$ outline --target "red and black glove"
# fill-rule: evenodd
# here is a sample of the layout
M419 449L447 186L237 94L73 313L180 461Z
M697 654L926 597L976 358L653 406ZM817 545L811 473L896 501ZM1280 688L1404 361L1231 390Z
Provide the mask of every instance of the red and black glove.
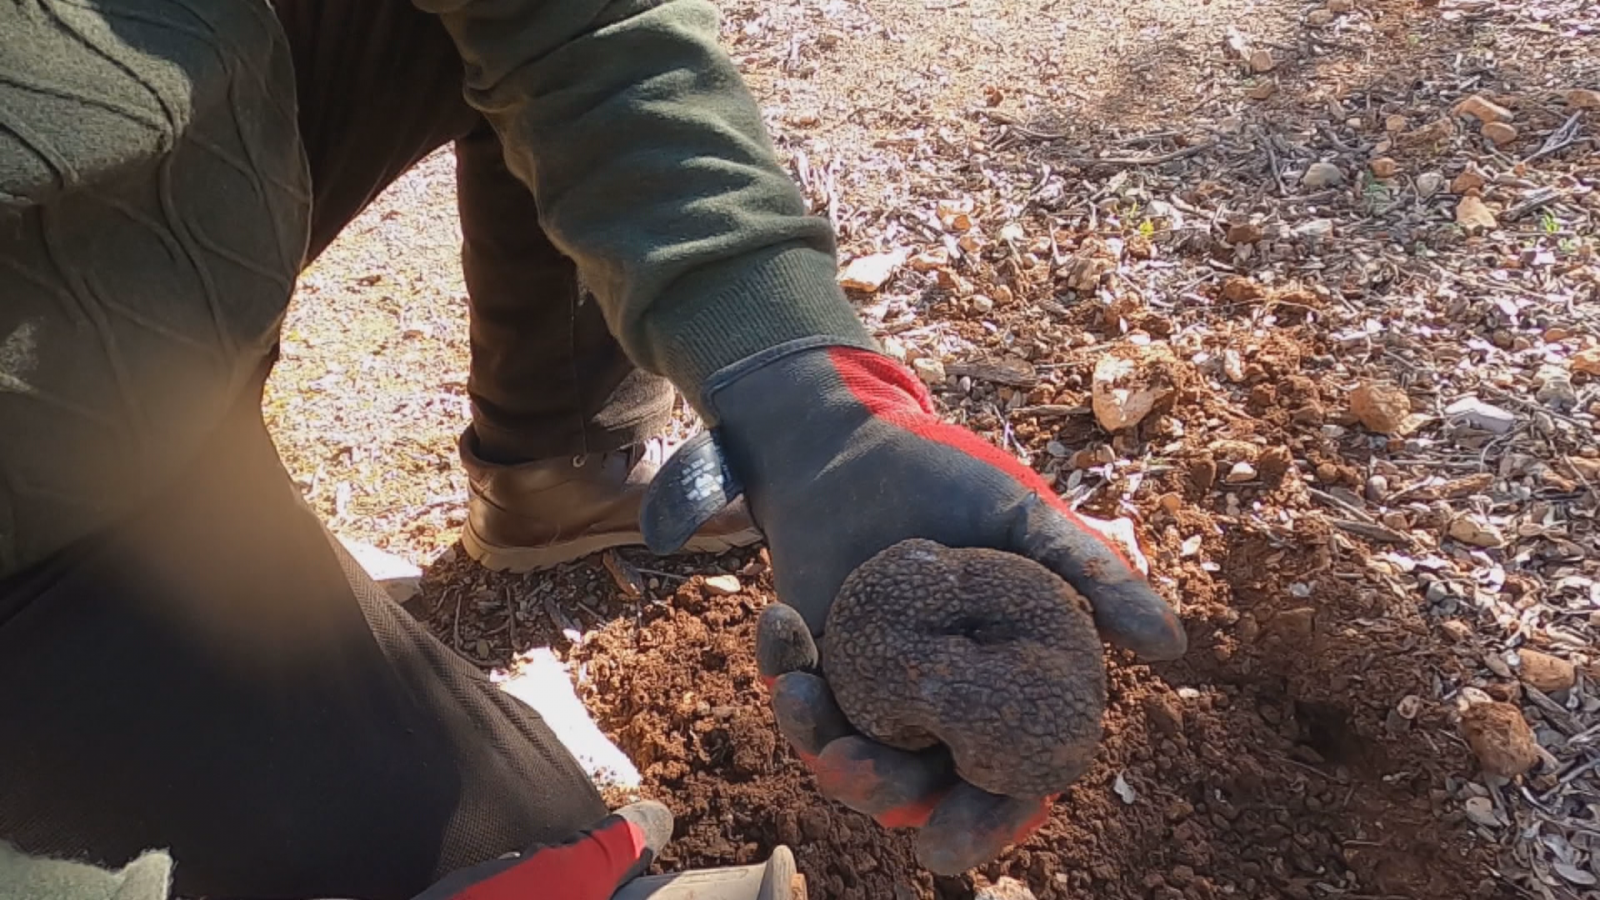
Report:
M1112 642L1151 660L1176 658L1186 650L1186 636L1174 613L1114 547L1080 521L1038 474L968 430L942 422L921 380L888 357L854 348L787 345L735 365L713 377L702 391L715 427L678 451L652 486L642 521L647 540L658 553L676 549L713 510L742 492L769 545L780 605L762 616L757 653L763 674L774 682L773 700L780 728L817 773L822 791L888 826L919 826L919 858L930 870L952 874L984 862L1043 823L1051 798L1000 798L959 780L943 750L910 753L875 743L855 733L831 699L811 638L822 634L830 604L847 576L870 557L907 538L924 538L951 547L986 547L1030 557L1061 576L1092 604L1098 629Z
M671 837L674 823L671 812L660 803L645 801L625 806L563 844L533 847L524 852L454 872L418 896L417 900L610 900L621 887L644 872Z

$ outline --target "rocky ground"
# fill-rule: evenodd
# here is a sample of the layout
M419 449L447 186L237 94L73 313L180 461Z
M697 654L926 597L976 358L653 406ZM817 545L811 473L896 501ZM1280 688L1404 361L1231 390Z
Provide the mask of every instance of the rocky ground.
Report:
M749 656L753 615L772 595L761 555L665 562L622 552L541 578L497 577L465 563L453 545L466 500L452 441L465 420L466 335L448 154L432 158L386 194L303 279L268 406L276 437L307 495L337 529L429 567L416 607L446 641L488 668L547 641L575 663L592 710L681 819L670 864L748 862L786 841L823 897L971 897L999 882L1044 897L1594 897L1600 876L1600 493L1600 246L1600 9L1590 0L1385 0L1154 2L963 0L728 0L724 36L762 102L787 165L842 238L845 282L871 327L933 387L946 413L1032 464L1081 510L1132 531L1158 589L1184 613L1193 649L1183 662L1150 668L1112 657L1106 745L1040 837L984 870L937 882L911 865L907 841L815 798L794 759L774 741Z

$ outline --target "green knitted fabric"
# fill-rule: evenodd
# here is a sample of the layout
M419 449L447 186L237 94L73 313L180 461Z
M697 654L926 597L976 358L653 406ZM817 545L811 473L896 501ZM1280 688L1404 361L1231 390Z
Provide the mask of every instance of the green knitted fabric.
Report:
M419 7L440 14L467 64L467 100L484 112L503 137L511 170L532 186L552 241L576 262L628 353L641 367L665 374L703 411L698 389L712 372L761 350L800 338L828 336L841 345L875 346L836 284L834 238L827 222L808 216L800 192L777 162L758 110L729 57L717 46L717 10L706 0L414 0Z

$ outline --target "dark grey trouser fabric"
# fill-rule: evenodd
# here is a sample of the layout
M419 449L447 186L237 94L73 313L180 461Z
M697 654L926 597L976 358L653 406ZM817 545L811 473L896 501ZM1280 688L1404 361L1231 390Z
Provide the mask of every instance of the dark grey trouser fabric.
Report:
M0 4L0 447L0 837L27 849L118 866L150 847L171 848L184 895L409 897L445 871L589 825L604 812L598 794L534 713L502 695L384 598L335 546L297 498L259 419L260 392L295 275L390 181L435 148L456 141L472 319L474 422L496 456L513 459L605 450L635 441L667 415L670 392L629 365L537 224L530 194L506 173L494 137L459 99L460 64L440 26L404 2L125 0Z
M185 896L407 898L451 870L539 842L559 840L603 817L605 806L585 774L536 713L504 694L388 599L322 529L279 462L252 397L230 414L188 477L113 529L0 584L0 836L27 851L120 866L150 847L172 850L177 891Z

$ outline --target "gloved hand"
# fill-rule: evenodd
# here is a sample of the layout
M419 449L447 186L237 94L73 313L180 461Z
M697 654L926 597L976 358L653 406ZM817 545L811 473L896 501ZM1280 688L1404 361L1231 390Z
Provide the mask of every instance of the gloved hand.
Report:
M1186 636L1174 613L1114 548L1077 518L1038 474L968 430L942 422L919 378L885 356L847 347L778 347L715 375L702 391L715 425L710 437L681 449L647 497L643 526L647 539L658 552L671 549L713 508L742 491L768 542L780 602L761 617L757 652L763 675L774 684L773 702L781 730L816 771L822 791L888 826L919 826L919 859L932 871L954 874L987 860L1043 823L1051 798L1008 798L989 794L956 779L947 755L937 750L909 754L856 735L831 698L811 638L822 633L830 604L849 572L883 549L914 536L952 547L982 547L1008 551L1033 559L1064 578L1091 603L1102 636L1150 660L1175 658L1186 650Z
M517 854L454 872L418 896L417 900L608 900L625 884L643 873L672 836L673 816L660 802L644 801L621 808L590 829L559 845L534 847Z

